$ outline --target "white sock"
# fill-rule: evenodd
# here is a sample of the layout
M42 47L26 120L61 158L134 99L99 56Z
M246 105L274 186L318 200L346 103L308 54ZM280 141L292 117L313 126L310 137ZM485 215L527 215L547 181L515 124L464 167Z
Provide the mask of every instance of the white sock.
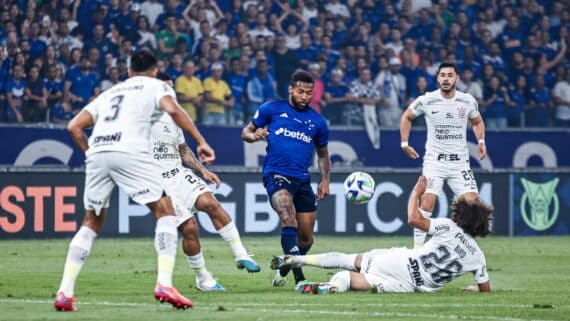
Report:
M173 273L175 260L177 243L176 216L171 215L161 217L157 220L155 232L155 246L158 256L158 269L157 282L164 287L172 287L172 275Z
M98 235L93 230L86 226L82 226L75 235L70 243L66 260L62 280L58 292L63 292L68 297L72 297L74 294L75 281L82 267L90 253L93 242Z
M209 277L210 275L205 265L205 261L202 253L201 250L198 254L191 256L186 255L186 259L189 265L195 272L197 276L200 280L202 280Z
M337 273L333 276L329 282L332 285L336 286L338 290L338 292L347 292L350 288L350 271L342 271Z
M218 231L219 234L228 245L230 245L236 259L239 259L249 257L247 252L241 241L239 233L233 221L232 221Z
M328 253L315 255L297 256L293 257L294 260L299 262L300 265L304 265L315 266L327 269L341 269L353 271L357 271L354 264L357 256L357 254L347 254L334 252Z
M413 233L414 248L418 248L422 246L424 244L427 234L427 233L423 231L418 229L414 229L413 231L414 235ZM418 208L418 209L422 215L426 218L430 218L432 216L432 212L429 212L424 210L420 208Z

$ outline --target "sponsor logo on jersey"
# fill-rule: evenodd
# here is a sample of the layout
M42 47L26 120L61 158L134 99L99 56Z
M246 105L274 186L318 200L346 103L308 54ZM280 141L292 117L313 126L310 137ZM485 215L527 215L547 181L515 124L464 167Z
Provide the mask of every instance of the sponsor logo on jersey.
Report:
M466 116L466 107L459 107L458 110L458 116L460 119L464 119Z
M176 160L180 159L180 155L178 151L175 149L171 150L164 144L156 144L153 148L153 158L156 160Z
M458 154L439 154L437 158L439 162L440 161L442 160L449 161L459 161L460 159Z
M465 257L467 254L465 250L459 245L458 245L454 248L454 252L461 258L465 258Z
M136 198L134 197L140 196L151 192L150 191L148 188L145 188L145 189L137 191L138 192L131 193L129 196L132 198Z
M451 113L447 113L446 115L446 119L453 119L454 118L452 114Z
M439 224L441 225L436 225L435 228L436 231L448 231L450 230L450 226L447 224Z
M437 99L432 99L427 101L426 105L432 105L434 104L443 101L440 99L435 98Z
M108 143L119 142L121 139L122 132L118 132L116 133L107 135L103 135L94 137L93 142L95 144L103 144Z
M463 139L464 135L461 133L454 133L452 132L448 129L435 129L435 137L440 140L459 140Z
M544 231L551 227L556 221L559 215L559 199L555 190L559 182L559 178L554 178L554 179L544 183L536 183L521 177L521 183L525 191L521 198L520 205L521 215L525 223L532 229L536 231ZM528 211L527 207L530 207L530 214Z
M421 101L419 101L417 102L411 106L411 108L417 111L422 105L423 105Z
M467 249L471 254L475 254L476 250L477 251L476 247L471 244L465 237L464 233L462 233L458 232L457 234L456 232L455 238L459 240Z
M101 200L96 200L89 198L87 198L87 201L92 204L95 205L103 205L103 201Z
M409 263L408 267L410 272L410 274L414 282L415 286L423 286L425 283L419 271L421 269L417 260L412 258L409 258Z
M279 115L281 116L279 117L284 118L288 118L288 114L287 113L283 113Z
M276 136L282 135L285 137L289 137L295 139L300 140L306 143L310 143L312 142L312 138L303 132L299 131L293 131L282 127L280 128L274 132Z

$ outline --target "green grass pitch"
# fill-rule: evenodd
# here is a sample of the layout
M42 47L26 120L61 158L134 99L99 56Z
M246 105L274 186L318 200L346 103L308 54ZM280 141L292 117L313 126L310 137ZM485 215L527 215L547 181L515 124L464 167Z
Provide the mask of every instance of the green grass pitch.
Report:
M479 320L508 321L531 320L570 320L570 237L509 238L490 237L479 242L486 254L493 292L489 294L469 293L462 292L461 288L473 282L471 275L465 275L436 294L389 294L351 293L324 296L304 295L294 292L291 280L285 288L273 288L269 284L274 274L267 265L272 255L280 253L279 236L244 238L244 242L262 266L262 272L252 275L236 269L229 248L220 238L204 238L202 243L208 267L228 291L224 293L201 293L194 286L194 275L179 252L175 273L175 284L182 293L193 300L194 308L182 312L154 302L152 292L155 281L155 255L152 239L99 239L79 277L76 290L78 312L72 313L55 312L52 307L54 295L59 283L69 240L0 241L0 320L222 320L280 320L423 320ZM331 251L359 252L372 248L410 245L412 238L376 237L331 237L317 236L312 253ZM313 268L304 268L307 279L319 281L328 280L334 272Z

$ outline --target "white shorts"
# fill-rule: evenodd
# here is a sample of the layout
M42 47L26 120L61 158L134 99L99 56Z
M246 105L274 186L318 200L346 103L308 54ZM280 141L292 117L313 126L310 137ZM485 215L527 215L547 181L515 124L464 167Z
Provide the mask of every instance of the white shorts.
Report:
M413 292L415 291L408 267L409 249L405 248L392 248L388 249L376 249L363 253L360 273L362 273L369 284L380 292Z
M453 193L457 196L471 192L478 193L478 187L472 171L468 166L463 166L459 167L453 162L426 161L424 162L422 174L426 177L428 182L427 185L426 193L434 194L439 196L442 192L445 180Z
M108 208L110 196L115 186L117 186L126 193L136 202L143 205L157 201L163 196L163 189L160 183L160 174L157 169L150 154L134 154L119 152L108 151L106 152L100 152L89 155L86 160L86 169L84 199L84 206L86 210L94 210L98 216L102 208Z
M198 176L189 169L180 167L162 173L162 183L167 195L171 197L172 203L174 208L178 226L194 216L197 211L195 208L195 204L199 196L203 194L211 191L205 182Z

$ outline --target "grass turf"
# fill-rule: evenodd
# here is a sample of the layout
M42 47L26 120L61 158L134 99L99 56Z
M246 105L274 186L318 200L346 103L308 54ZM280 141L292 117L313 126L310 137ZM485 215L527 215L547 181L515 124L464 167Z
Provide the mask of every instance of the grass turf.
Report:
M152 293L155 282L155 255L152 239L98 239L79 277L76 289L78 313L55 312L52 306L55 292L59 284L69 240L0 241L0 320L181 320L187 318L193 320L312 320L450 320L570 320L570 237L509 238L491 237L478 242L486 254L493 292L489 294L465 293L460 288L472 283L472 275L466 275L434 294L391 294L351 293L324 296L302 295L293 291L292 277L284 288L273 288L270 284L275 271L270 271L268 262L272 256L280 253L279 236L244 238L244 243L262 266L262 272L252 275L236 269L228 246L219 238L206 238L202 241L207 267L227 290L227 293L201 293L194 287L194 272L189 269L180 251L177 260L174 281L180 292L193 300L195 308L185 311L178 311L155 302ZM376 237L317 237L312 253L332 251L359 252L374 248L410 245L412 238ZM335 272L313 268L304 268L307 280L326 281Z

